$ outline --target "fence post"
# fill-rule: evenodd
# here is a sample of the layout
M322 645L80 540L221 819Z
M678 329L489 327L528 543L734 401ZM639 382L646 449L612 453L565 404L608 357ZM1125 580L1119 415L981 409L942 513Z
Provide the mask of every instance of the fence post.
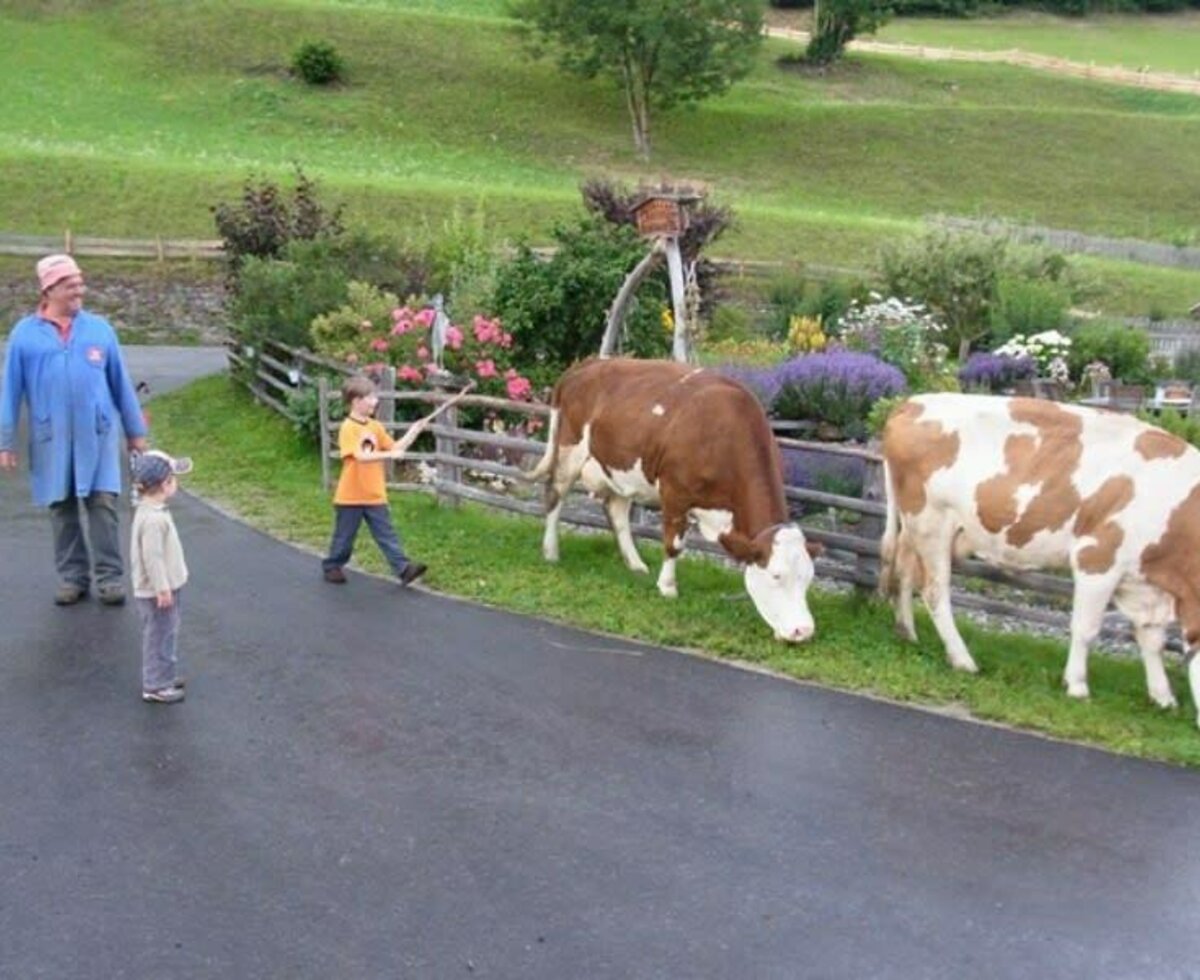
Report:
M444 491L442 487L452 484L456 486L462 481L462 468L441 458L445 456L459 456L459 441L456 436L439 432L435 436L435 451L438 457L436 464L437 498L439 505L444 506L458 507L461 499L459 494ZM435 423L447 429L457 429L459 425L458 405L455 405L446 410ZM441 393L444 400L450 397L450 378L435 383L435 390Z
M318 412L320 436L319 440L321 456L322 480L322 487L324 492L328 493L330 488L330 455L331 447L330 442L328 400L328 383L325 376L321 375L318 379Z
M385 365L380 369L378 384L380 393L386 396L379 399L376 411L376 418L391 435L396 418L396 371L393 365ZM389 459L385 464L385 481L391 483L395 475L395 462Z
M886 490L882 460L866 460L863 490L863 500L882 503L886 501ZM878 582L879 570L879 560L873 556L860 554L855 558L856 570L856 589L861 590L874 589ZM880 516L863 514L858 526L858 535L866 539L878 540L882 534L884 521ZM868 447L877 452L880 448L877 440L871 440Z

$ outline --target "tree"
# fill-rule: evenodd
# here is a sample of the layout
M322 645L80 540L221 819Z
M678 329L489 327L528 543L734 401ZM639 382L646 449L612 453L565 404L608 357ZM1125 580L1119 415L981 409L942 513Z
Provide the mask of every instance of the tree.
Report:
M841 57L847 44L858 34L874 32L886 19L886 9L881 0L816 0L813 18L813 28L805 56L810 63L828 65Z
M650 109L666 110L678 104L693 103L723 92L748 73L762 36L761 0L513 0L510 7L532 56L555 50L560 68L586 79L604 75L614 78L623 90L632 125L635 145L642 158L650 158Z

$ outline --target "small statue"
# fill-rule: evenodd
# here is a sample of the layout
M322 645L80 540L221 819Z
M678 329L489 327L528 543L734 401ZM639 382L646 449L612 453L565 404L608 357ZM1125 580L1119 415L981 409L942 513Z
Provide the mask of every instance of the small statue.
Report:
M439 293L432 299L432 304L435 314L430 330L430 338L433 360L439 374L445 373L445 367L443 358L450 321L444 310L444 297Z

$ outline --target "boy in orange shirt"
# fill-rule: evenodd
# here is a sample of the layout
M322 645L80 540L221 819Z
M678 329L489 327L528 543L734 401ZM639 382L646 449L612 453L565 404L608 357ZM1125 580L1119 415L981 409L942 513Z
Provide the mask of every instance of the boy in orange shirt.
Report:
M414 424L397 443L384 426L373 417L378 403L375 384L368 378L356 375L345 382L341 393L349 411L339 430L339 451L343 464L334 499L335 521L329 555L322 562L325 582L338 584L347 582L343 567L349 561L360 524L365 520L372 535L403 586L408 586L425 573L427 566L408 558L393 526L386 493L385 462L401 458L427 424L426 419Z

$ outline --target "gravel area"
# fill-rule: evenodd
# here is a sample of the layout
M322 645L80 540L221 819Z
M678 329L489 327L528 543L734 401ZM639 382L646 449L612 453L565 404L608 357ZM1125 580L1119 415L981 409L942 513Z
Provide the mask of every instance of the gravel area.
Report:
M209 276L197 276L188 269L150 264L140 273L116 273L104 272L88 275L87 308L108 318L125 343L180 345L221 343L227 332L227 321L224 309L225 291L216 270ZM10 271L0 278L0 328L6 335L10 326L33 309L38 297L32 276ZM86 260L80 260L87 272Z

